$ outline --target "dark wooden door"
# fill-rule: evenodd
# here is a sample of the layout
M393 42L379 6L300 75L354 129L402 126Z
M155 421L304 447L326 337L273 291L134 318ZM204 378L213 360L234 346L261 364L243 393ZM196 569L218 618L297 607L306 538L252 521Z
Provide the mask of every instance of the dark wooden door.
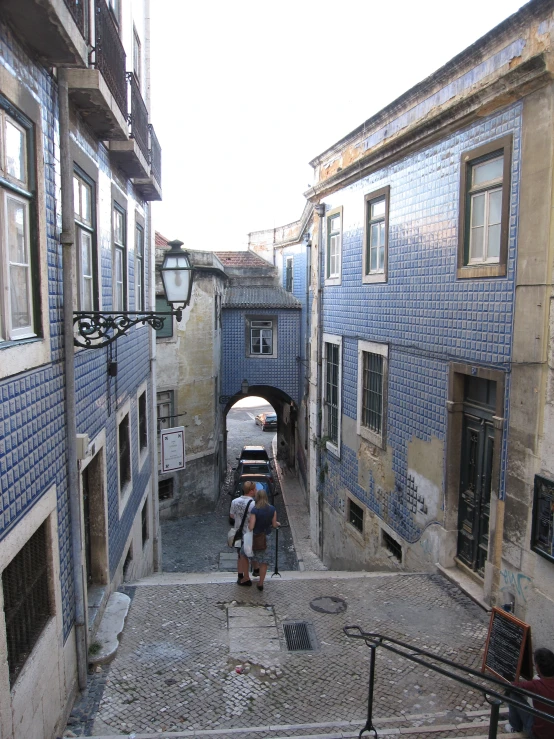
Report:
M461 561L483 577L488 552L489 540L490 501L494 443L494 428L491 420L465 413L464 418L460 483L459 514L458 556Z

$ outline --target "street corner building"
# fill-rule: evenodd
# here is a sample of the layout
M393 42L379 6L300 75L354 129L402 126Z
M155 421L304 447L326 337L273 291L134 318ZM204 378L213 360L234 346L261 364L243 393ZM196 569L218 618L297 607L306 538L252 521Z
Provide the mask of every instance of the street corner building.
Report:
M302 218L283 227L250 234L250 248L277 266L283 288L294 293L301 307L297 380L296 435L292 458L309 501L312 545L328 567L335 569L441 571L485 605L504 606L532 625L536 642L550 644L554 626L554 456L553 373L548 361L552 351L552 231L554 156L554 4L549 0L533 0L445 65L311 161L315 177Z
M149 117L149 3L126 0L3 0L0 9L0 278L1 289L0 319L0 736L8 738L47 739L60 733L77 690L86 686L88 651L109 598L123 581L150 573L158 566L158 535L155 463L155 394L151 366L156 341L150 326L139 323L107 346L78 335L73 314L145 312L152 309L154 256L150 201L161 199L161 150Z

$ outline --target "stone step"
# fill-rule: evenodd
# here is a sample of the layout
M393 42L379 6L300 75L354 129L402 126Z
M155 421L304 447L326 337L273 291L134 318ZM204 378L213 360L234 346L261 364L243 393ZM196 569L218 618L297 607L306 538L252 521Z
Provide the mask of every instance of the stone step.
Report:
M116 653L119 646L119 636L123 630L125 622L130 606L130 598L125 594L118 592L113 592L109 599L93 642L89 647L89 663L93 665L104 664L112 661ZM95 646L95 649L90 649L90 646Z
M222 739L241 736L256 739L358 739L364 720L300 724L285 724L264 726L240 727L203 730L165 731L152 733L134 732L124 735L133 739ZM410 739L488 739L489 716L487 711L468 712L458 717L458 721L452 721L452 715L444 712L387 717L375 719L375 727L379 737L406 737ZM95 735L93 739L121 739L122 734ZM504 736L504 724L507 718L502 712L498 733L499 737ZM525 735L521 733L509 734L513 739L524 739ZM373 733L364 732L364 736L373 736Z

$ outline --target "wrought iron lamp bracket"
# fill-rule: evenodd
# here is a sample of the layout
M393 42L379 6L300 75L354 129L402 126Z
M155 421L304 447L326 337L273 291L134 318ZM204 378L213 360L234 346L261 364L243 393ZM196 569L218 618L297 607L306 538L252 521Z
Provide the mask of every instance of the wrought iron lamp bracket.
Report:
M112 343L134 326L140 324L147 324L157 331L163 328L165 319L169 317L176 317L178 323L182 318L182 308L179 307L170 312L104 312L88 311L74 312L73 317L74 325L77 329L74 339L74 344L79 347L87 349L92 348L102 348Z

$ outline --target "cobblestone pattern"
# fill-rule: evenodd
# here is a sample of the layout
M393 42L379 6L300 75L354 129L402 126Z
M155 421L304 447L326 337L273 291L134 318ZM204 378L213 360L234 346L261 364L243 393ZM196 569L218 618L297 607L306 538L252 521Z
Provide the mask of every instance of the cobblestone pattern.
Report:
M206 572L219 570L219 553L233 551L226 545L227 535L230 526L228 514L232 498L228 493L232 488L233 473L229 471L223 486L215 512L196 516L161 522L162 534L162 567L164 572ZM295 552L282 495L278 494L275 501L278 519L283 527L279 534L279 570L297 570L298 566ZM276 478L276 489L280 491L279 482Z
M235 584L143 587L137 588L119 651L111 667L96 720L103 733L199 730L337 721L365 720L370 649L361 643L344 637L343 626L356 623L366 630L379 630L478 669L487 630L487 615L440 576L406 575L372 579L271 581L263 594L254 589L240 589ZM384 650L378 650L375 695L375 717L442 711L485 710L483 697ZM313 653L294 654L283 651L257 655L255 643L245 643L243 654L228 654L227 605L240 600L241 605L273 605L281 637L283 620L308 620L314 625L321 650ZM328 595L345 599L349 608L342 614L319 614L308 606L312 599ZM261 669L277 664L284 674L273 680L261 675ZM253 667L249 674L236 674L234 667L248 659Z
M162 538L162 569L166 572L207 572L219 570L219 553L232 551L226 544L228 530L230 526L228 515L232 497L228 494L232 489L233 475L232 468L241 449L244 444L263 444L269 456L273 458L272 445L273 434L261 431L252 418L260 409L256 408L252 412L244 411L230 411L228 425L227 454L229 462L228 470L215 511L211 513L173 520L161 520ZM279 479L275 474L277 496L275 500L278 519L283 527L279 535L279 570L298 570L298 564L290 530Z

